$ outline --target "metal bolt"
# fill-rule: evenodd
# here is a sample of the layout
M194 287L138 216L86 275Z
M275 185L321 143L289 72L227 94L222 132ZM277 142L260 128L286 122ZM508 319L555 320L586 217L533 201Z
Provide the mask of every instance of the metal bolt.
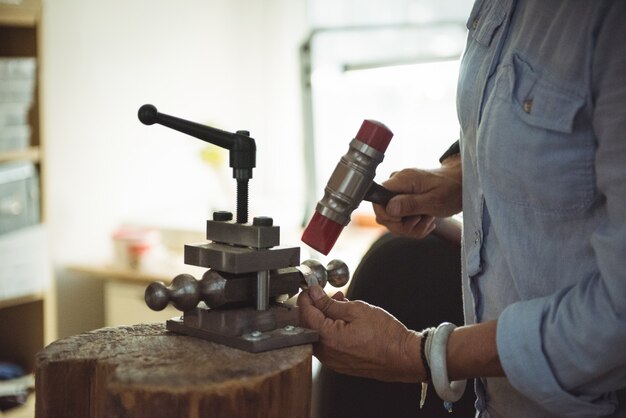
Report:
M242 338L248 341L258 341L263 339L268 338L268 336L263 334L261 331L255 330L247 334L243 335Z
M282 334L287 335L295 335L300 334L303 330L302 328L294 326L295 325L286 325L281 331Z
M217 211L213 213L213 220L223 222L230 221L233 219L233 215L231 212L227 211Z
M273 218L264 216L253 217L253 226L269 226L269 227L273 226Z

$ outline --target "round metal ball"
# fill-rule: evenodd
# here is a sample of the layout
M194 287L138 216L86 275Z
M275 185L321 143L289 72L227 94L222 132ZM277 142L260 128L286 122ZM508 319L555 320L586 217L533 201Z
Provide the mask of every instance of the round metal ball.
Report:
M189 311L196 307L200 299L199 288L198 281L192 276L188 274L180 274L173 279L170 287L171 291L171 300L175 308L184 312Z
M328 263L326 268L327 270L328 281L330 282L333 287L343 287L348 283L350 274L349 272L349 268L344 262L340 260L334 259Z
M149 308L155 311L160 311L164 309L167 305L169 301L169 292L164 283L160 282L152 282L146 289L144 294L144 298L145 302Z

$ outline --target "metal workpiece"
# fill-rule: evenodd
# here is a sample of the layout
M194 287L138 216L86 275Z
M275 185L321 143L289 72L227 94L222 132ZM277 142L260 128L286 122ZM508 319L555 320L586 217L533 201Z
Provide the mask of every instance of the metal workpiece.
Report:
M253 304L259 294L257 283L258 273L249 273L241 275L236 275L219 272L215 270L207 270L199 281L187 274L176 276L169 287L160 282L156 282L149 285L145 292L145 302L153 310L158 311L163 310L170 302L180 311L188 311L196 307L201 300L208 307L214 309L246 302ZM298 293L303 279L301 273L295 268L286 268L268 272L264 280L268 286L262 299L267 300L265 309L260 310L266 310L270 300L281 296L292 297Z
M348 282L350 278L349 268L345 262L335 259L330 261L327 265L326 269L327 271L328 281L332 286L337 288L345 286Z
M225 305L243 302L250 302L251 305L257 299L258 291L257 282L258 274L252 273L241 275L233 275L212 270L208 270L204 275L200 283L200 299L210 308L219 308ZM298 293L301 277L298 271L294 268L285 268L268 272L267 283L268 281L267 296L268 299L273 299L284 295L291 297Z
M180 274L173 279L171 285L166 287L162 282L155 282L150 284L147 288L144 295L145 302L152 310L159 311L163 310L171 302L176 309L184 312L194 309L198 304L200 300L199 282L192 276L188 274Z
M318 260L309 259L304 261L297 269L299 270L302 276L300 286L302 289L306 289L312 285L318 285L323 288L329 283L334 287L342 287L346 285L349 280L349 268L343 261L335 259L329 262L325 268Z
M326 268L317 260L310 259L303 262L300 267L300 271L302 272L303 278L302 286L305 289L312 285L318 285L323 288L325 287L328 281L328 274Z
M278 246L280 245L280 226L266 225L271 222L271 218L263 217L257 217L252 225L248 224L242 224L233 222L216 220L207 220L206 229L206 238L214 242L234 245L259 249L265 249Z
M376 168L384 158L384 154L372 147L354 138L350 143L348 152L340 159L325 188L325 194L316 207L316 211L325 217L345 226L349 223L351 214L359 205L370 188L374 179Z
M263 270L270 270L299 265L300 255L300 247L281 247L269 249L255 249L224 244L216 243L201 243L203 244L185 245L184 252L184 260L185 264L215 269L224 272L237 274L242 273L256 272Z
M262 311L268 309L272 301L282 296L286 298L292 297L298 293L300 289L306 289L313 284L323 287L328 283L335 287L343 287L349 279L349 270L347 265L339 260L333 260L325 267L319 262L315 260L306 260L301 265L269 271L241 274L237 275L210 269L206 271L199 281L189 274L182 274L175 277L169 287L160 282L156 282L149 285L145 292L145 302L153 310L158 311L162 310L170 303L177 309L184 312L192 310L202 301L210 309L220 309L245 303L252 305L256 304L256 309ZM260 288L259 280L263 281Z
M308 288L310 286L319 284L317 280L317 277L309 266L303 265L301 265L296 268L301 278L299 281L300 286L303 290Z

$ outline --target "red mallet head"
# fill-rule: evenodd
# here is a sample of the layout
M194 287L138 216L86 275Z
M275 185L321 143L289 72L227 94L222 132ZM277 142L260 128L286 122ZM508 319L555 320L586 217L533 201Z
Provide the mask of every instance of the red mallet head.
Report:
M334 245L345 225L349 224L351 212L360 204L373 182L376 168L382 159L393 134L384 124L371 120L364 120L355 138L351 143L347 154L343 156L331 176L325 189L324 197L319 201L314 214L302 236L302 241L319 252L327 255ZM354 166L359 166L358 170L354 170Z

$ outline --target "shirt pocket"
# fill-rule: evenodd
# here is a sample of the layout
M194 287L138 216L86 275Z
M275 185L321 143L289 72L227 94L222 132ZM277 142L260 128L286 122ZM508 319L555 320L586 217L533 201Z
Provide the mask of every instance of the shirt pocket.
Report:
M469 37L485 47L489 47L498 28L503 24L506 13L506 10L501 0L479 0L475 3L466 23Z
M468 30L467 43L463 54L457 87L457 113L462 131L466 132L472 129L478 120L481 107L482 93L487 80L487 75L491 73L491 67L497 44L494 40L497 36L499 30L504 23L507 11L504 3L500 0L477 0L466 23Z
M483 177L485 192L492 190L498 197L516 205L530 208L537 214L577 217L592 206L595 196L594 160L595 150L595 140L589 124L576 124L586 103L586 94L576 86L564 82L544 71L519 54L513 54L509 62L502 65L496 78L493 94L486 105L483 122L479 128L479 149L484 157L483 166L487 175Z

